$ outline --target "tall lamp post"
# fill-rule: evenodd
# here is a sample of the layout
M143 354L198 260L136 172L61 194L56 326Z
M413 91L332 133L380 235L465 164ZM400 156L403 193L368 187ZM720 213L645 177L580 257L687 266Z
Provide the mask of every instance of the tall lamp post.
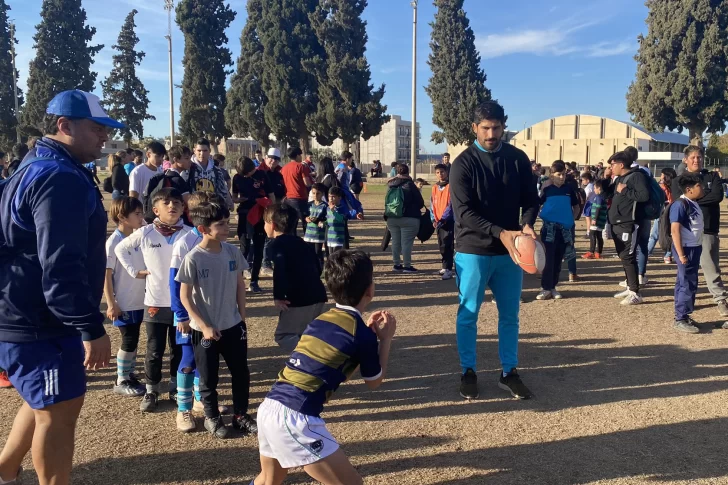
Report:
M412 176L413 180L417 175L417 138L416 103L416 79L417 35L417 12L418 0L412 0L411 5L413 8L413 34L412 79L412 114L411 137L411 154Z
M170 146L175 146L175 133L174 110L174 93L172 55L172 13L174 9L174 0L164 0L165 4L164 8L168 13L168 32L165 37L168 41L169 81L170 117Z
M15 43L15 26L12 21L9 26L10 28L10 44L12 63L12 68L13 92L16 123L16 133L17 143L21 144L21 134L19 113L19 109L17 85L17 79L16 58L14 45Z

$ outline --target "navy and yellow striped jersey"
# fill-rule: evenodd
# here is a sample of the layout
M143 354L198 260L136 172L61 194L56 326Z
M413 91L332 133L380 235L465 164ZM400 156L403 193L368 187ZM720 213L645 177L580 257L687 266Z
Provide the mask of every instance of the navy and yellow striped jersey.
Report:
M378 351L378 341L375 333L367 327L358 311L354 308L337 305L337 308L321 315L308 325L297 346L292 353L267 397L276 401L293 410L312 416L319 416L325 403L342 382L346 381L359 366L363 380L374 380L380 378L381 372Z

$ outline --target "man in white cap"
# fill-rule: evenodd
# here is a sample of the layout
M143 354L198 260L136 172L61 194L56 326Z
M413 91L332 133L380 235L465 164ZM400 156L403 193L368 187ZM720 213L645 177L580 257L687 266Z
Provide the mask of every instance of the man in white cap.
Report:
M99 369L107 366L111 356L110 340L103 327L104 317L99 310L105 275L105 246L107 219L100 194L84 164L100 158L110 129L119 129L125 126L109 118L94 95L76 89L58 94L47 106L47 132L24 159L17 171L0 188L0 266L0 364L24 401L17 415L0 457L0 484L19 484L22 459L32 447L33 460L40 484L69 484L73 458L75 429L86 391L86 369Z

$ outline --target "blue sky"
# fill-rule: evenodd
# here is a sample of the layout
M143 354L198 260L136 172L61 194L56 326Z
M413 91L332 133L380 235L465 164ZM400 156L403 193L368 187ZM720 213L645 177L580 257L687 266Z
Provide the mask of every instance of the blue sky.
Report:
M503 104L509 117L509 128L516 130L554 116L581 113L627 120L625 93L635 73L634 55L637 49L637 35L645 31L646 8L641 0L512 0L508 2L465 0L465 8L476 36L476 42L493 96ZM100 94L100 82L111 69L112 50L125 16L135 7L139 12L136 18L139 48L148 54L138 72L150 93L150 111L158 120L145 122L145 134L164 137L169 132L167 67L166 16L162 0L83 0L89 24L97 28L95 42L106 46L96 57L94 68L98 73L96 93ZM369 45L367 53L374 83L387 85L385 99L389 113L411 119L412 11L409 0L370 0L364 16L368 22ZM431 75L426 62L429 51L430 22L434 19L435 8L430 1L420 0L418 39L418 120L422 124L423 149L429 152L443 151L444 147L429 142L431 132L437 128L431 123L432 111L429 98L423 89ZM42 0L9 0L10 16L17 23L18 49L18 67L23 89L27 81L28 65L33 56L32 41L41 6ZM245 23L245 0L230 0L230 6L239 13L227 32L234 60L239 52L239 35ZM183 38L177 27L173 24L175 84L182 81ZM180 93L176 89L175 100L178 106Z

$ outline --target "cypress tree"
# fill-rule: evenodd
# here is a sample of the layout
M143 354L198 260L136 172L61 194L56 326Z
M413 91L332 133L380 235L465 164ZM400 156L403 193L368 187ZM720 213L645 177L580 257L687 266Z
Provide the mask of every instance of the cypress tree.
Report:
M40 23L36 27L37 31L34 37L36 56L30 63L26 104L22 114L22 123L26 132L35 135L42 135L48 128L44 123L47 104L57 94L68 89L79 89L89 92L93 91L97 73L90 70L93 57L105 46L101 45L89 45L97 29L86 25L86 13L81 4L81 0L43 0Z
M473 142L474 136L471 128L473 113L478 104L491 99L491 91L484 86L487 78L481 66L481 58L475 47L475 38L467 17L463 8L463 0L435 0L434 4L437 8L435 19L431 24L431 51L428 62L433 74L426 89L433 106L433 123L442 130L432 133L432 141L442 144L445 140L454 145Z
M13 70L11 52L10 54L11 44L17 44L15 37L11 38L7 12L11 9L4 0L0 0L0 148L7 153L16 141L16 134L17 120L15 110L15 104L13 88L13 75L17 83L18 77L17 72ZM22 93L18 89L18 101L19 107L23 102L23 98Z
M268 100L264 110L266 123L279 141L299 145L307 154L309 136L312 130L308 127L314 125L312 115L317 111L318 97L318 76L325 68L325 54L311 26L309 16L316 8L319 0L262 0L262 16L258 32L263 48L262 76L264 93Z
M230 134L225 125L226 89L225 83L227 75L233 73L227 68L233 64L230 50L226 46L228 40L225 31L237 14L221 0L182 0L178 5L176 11L176 21L184 35L185 47L183 62L184 72L180 110L179 129L185 139L191 142L201 136L208 137L216 147L220 139Z
M713 133L724 130L728 119L727 80L728 64L726 57L728 46L726 28L728 24L728 4L719 0L648 0L647 35L638 37L640 47L636 56L637 68L636 78L630 86L627 95L627 107L634 120L652 131L688 129L691 144L702 145L702 135L706 131Z
M244 137L250 136L267 148L270 143L270 137L271 131L265 120L264 110L268 101L263 90L262 81L262 74L260 68L263 56L263 47L260 41L257 29L261 21L262 7L260 0L248 0L247 7L247 20L240 37L241 51L237 63L237 69L231 80L230 88L227 94L227 105L225 109L225 120L227 128L234 134Z
M143 138L143 121L156 119L147 113L149 102L148 91L136 74L136 68L145 56L145 52L138 52L134 49L139 40L134 30L136 26L134 18L138 11L134 9L128 14L120 32L117 43L113 48L119 53L113 56L113 62L114 66L109 76L102 83L104 102L110 116L126 124L126 129L121 130L121 135L126 142L130 143L134 134L139 139Z
M310 18L319 42L323 46L326 56L325 68L319 74L319 101L316 113L312 116L312 125L318 136L325 135L329 138L340 137L347 147L361 136L366 140L380 132L382 126L389 118L385 113L387 108L381 103L385 90L384 84L376 89L370 84L371 72L365 54L367 38L366 23L361 17L367 5L367 0L320 0L319 5Z

